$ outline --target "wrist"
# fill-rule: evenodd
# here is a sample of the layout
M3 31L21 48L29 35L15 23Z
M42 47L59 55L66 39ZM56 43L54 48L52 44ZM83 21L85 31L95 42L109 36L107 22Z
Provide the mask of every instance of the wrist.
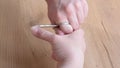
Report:
M58 62L58 63L57 66L58 64L57 68L83 68L84 62L84 55L80 55L82 56L77 56L62 62Z
M58 63L58 64L57 68L83 68L84 62L85 61L80 60L82 61L71 61L62 63Z

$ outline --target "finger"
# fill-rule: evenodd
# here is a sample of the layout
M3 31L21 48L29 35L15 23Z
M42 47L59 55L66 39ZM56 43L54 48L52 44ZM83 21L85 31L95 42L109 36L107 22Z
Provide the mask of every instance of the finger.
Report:
M81 4L83 8L83 10L85 17L87 17L88 11L88 5L86 0L81 0Z
M84 15L83 8L80 1L76 3L75 2L76 13L79 23L79 24L83 23L84 19Z
M50 32L39 27L39 25L35 25L37 26L33 26L31 29L33 34L34 35L38 38L45 40L49 42L53 42L54 40L56 35Z
M75 12L76 14L75 9L73 6L74 5L70 5L65 9L66 11L67 17L70 23L74 30L78 29L79 27L79 25Z
M61 30L58 28L54 28L54 29L56 33L56 34L60 35L64 35L65 33Z
M59 25L61 23L69 23L67 19L66 14L65 15L62 11L58 11L57 13L57 17L55 18L56 24L58 24ZM73 28L69 25L60 25L60 28L62 31L62 32L66 33L70 33L73 32Z
M53 24L54 26L55 23L54 18L52 16L48 15L49 19L52 25Z
M60 25L60 29L65 32L64 33L64 34L68 34L73 32L73 29L71 25Z
M74 14L70 16L69 15L68 19L70 23L74 30L78 29L80 25L77 19L77 18L76 14Z

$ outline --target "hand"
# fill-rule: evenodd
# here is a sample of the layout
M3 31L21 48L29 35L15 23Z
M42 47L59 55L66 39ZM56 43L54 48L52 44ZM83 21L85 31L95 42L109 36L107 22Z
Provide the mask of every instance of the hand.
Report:
M83 67L84 59L84 54L86 47L84 37L84 33L82 29L79 29L70 34L63 35L59 34L55 34L45 30L39 27L39 25L37 26L33 26L32 29L32 33L38 38L48 41L52 46L52 51L53 51L52 55L53 59L57 61L58 63L58 68L81 68Z
M71 27L68 27L71 29L66 29L66 26L62 26L60 27L61 31L61 32L66 33L70 33L74 31L75 30L79 29L79 26L83 21L87 15L88 11L88 5L86 1L87 0L46 0L48 5L48 16L50 20L52 23L53 24L58 24L62 22L62 23L65 22L69 22L71 25ZM58 32L57 28L56 31L57 32Z

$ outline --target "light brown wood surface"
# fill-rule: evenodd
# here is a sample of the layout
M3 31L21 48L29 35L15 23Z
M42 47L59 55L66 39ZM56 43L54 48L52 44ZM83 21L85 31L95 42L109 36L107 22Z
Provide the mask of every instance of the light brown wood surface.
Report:
M50 45L46 42L42 40L40 40L36 38L31 34L30 29L31 24L39 24L37 23L44 24L49 23L49 19L47 17L47 8L46 4L44 0L0 0L0 68L56 68L56 63L51 58L51 49ZM85 22L82 26L86 33L85 35L87 46L87 50L85 58L85 68L120 68L120 0L90 0L88 1L89 5L89 13L87 18Z

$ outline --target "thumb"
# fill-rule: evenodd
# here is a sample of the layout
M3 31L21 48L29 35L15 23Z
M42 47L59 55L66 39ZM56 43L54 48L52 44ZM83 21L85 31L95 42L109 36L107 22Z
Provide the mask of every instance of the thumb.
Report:
M31 28L33 35L34 35L38 38L45 40L49 42L53 42L56 35L53 33L39 27L39 25L38 25L31 27Z

